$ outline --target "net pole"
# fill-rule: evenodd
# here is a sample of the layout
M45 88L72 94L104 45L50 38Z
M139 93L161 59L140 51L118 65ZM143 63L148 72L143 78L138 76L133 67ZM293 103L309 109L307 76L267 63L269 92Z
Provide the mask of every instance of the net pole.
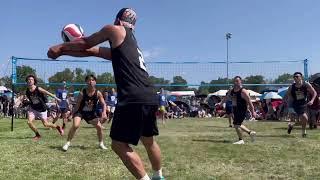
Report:
M305 59L304 62L304 75L306 80L310 79L309 78L308 71L308 59Z
M17 76L16 71L17 64L17 60L13 55L11 59L12 61L12 100L11 98L12 106L11 104L12 108L11 106L12 110L11 123L11 131L13 131L14 116L14 112L12 111L14 111L13 106L14 108L14 99L15 93L14 95L15 89L15 85Z

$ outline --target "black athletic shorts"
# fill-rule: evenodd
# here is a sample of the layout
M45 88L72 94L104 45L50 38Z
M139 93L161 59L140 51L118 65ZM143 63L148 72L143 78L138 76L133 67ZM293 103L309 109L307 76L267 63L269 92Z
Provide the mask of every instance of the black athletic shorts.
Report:
M122 106L117 106L115 110L113 119L110 132L110 136L112 140L114 140L134 145L137 145L141 136L148 137L159 135L158 127L157 126L156 113L158 109L157 105L133 104Z
M233 124L236 125L242 125L242 124L246 117L246 110L241 110L234 107L233 108L233 116L234 114L233 120Z
M69 108L59 108L59 113L67 113L69 110Z
M92 124L89 122L95 119L100 117L98 115L96 112L91 112L79 111L75 113L73 117L80 117L80 118L85 120L88 124Z
M302 114L307 113L307 105L305 104L300 105L298 104L293 104L292 106L297 115L304 115Z
M232 107L228 106L226 106L226 114L228 115L232 114Z

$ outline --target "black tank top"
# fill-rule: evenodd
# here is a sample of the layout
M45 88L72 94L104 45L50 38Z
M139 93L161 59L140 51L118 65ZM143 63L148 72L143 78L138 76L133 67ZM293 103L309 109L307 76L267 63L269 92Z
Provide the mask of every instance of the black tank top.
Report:
M83 89L82 91L83 95L82 100L80 104L79 110L77 111L86 112L95 112L97 107L98 98L97 94L97 90L95 90L94 94L92 96L88 96L87 91L87 89Z
M232 99L232 103L233 109L237 111L246 112L247 110L247 103L245 99L243 97L242 99L241 93L243 89L242 87L239 91L235 92L234 88L233 90L232 88L231 94L230 94Z
M26 91L26 95L30 102L30 104L31 108L39 112L43 112L47 110L46 99L47 99L44 94L39 91L38 87L37 86L33 92L31 92L28 88Z
M297 88L295 83L292 84L291 92L293 99L293 104L298 105L303 105L307 103L307 92L308 94L307 86L304 82L301 87Z
M122 44L115 48L111 48L112 58L112 62L116 84L117 84L117 91L118 105L124 105L130 103L137 103L157 105L157 101L156 94L153 87L146 69L142 53L138 46L134 35L131 29L125 28L126 32L126 36ZM111 41L110 46L112 47Z

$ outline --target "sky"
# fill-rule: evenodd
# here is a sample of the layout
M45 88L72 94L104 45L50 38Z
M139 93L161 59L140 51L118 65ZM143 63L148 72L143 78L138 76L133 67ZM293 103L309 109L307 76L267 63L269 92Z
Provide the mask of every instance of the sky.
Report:
M140 47L147 61L197 61L201 62L226 60L226 44L225 33L230 31L233 35L229 42L229 61L267 61L272 60L277 61L310 59L310 73L320 72L320 64L318 60L320 56L320 25L318 21L320 17L320 0L270 0L266 1L252 0L195 0L181 1L176 0L146 1L138 0L134 1L124 0L98 0L82 1L70 0L66 1L58 0L35 0L29 1L11 0L2 2L0 8L0 20L1 24L0 33L0 61L1 69L0 75L7 73L6 67L11 56L34 58L46 58L47 51L50 46L61 42L60 31L65 24L72 23L80 24L84 28L86 36L101 29L104 25L113 23L116 14L122 7L132 7L137 12L138 16L135 33Z

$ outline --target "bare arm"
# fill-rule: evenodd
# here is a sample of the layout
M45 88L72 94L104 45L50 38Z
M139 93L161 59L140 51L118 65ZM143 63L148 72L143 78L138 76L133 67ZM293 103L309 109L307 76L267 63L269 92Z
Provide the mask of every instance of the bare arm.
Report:
M250 99L250 97L247 91L248 90L243 89L241 93L241 97L244 98L249 106L249 109L253 115L255 112L255 110L253 104Z
M60 99L53 94L44 89L40 87L38 88L40 92L46 95L53 97L55 100L60 101Z
M88 37L83 38L70 42L68 42L54 46L49 49L48 54L47 54L49 58L55 59L64 54L65 54L70 51L75 52L82 52L81 56L88 55L86 51L86 50L106 41L111 41L113 46L114 45L118 45L122 42L124 38L122 33L120 33L120 27L118 26L111 25L107 25L97 32ZM80 56L79 54L76 55ZM124 31L124 29L121 30ZM89 51L91 54L90 50Z
M230 89L227 93L227 95L223 98L219 104L221 105L225 103L226 103L227 99L230 98L231 91Z
M291 85L288 89L288 90L286 94L288 102L290 102L293 98L291 92L292 87Z
M73 110L72 114L73 114L78 111L79 108L82 100L83 98L83 96L82 92L80 92L77 98L77 102Z
M306 83L308 92L310 93L312 97L310 101L311 105L312 105L317 95L317 93L310 83Z
M99 90L97 93L97 94L99 101L101 104L103 109L102 116L105 115L106 115L106 111L107 107L104 99L103 96Z
M66 55L76 57L86 57L93 56L102 58L107 60L111 60L112 59L111 55L111 51L110 48L102 47L92 47L92 48L84 50L85 51L62 51L61 55Z

